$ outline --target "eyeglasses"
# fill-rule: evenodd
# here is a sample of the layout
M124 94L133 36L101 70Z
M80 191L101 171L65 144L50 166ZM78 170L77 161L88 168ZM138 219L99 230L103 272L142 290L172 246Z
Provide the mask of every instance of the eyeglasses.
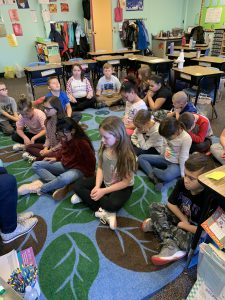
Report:
M49 111L52 109L55 109L53 107L49 108L51 107L42 106L44 110Z
M1 88L3 89L0 89L0 91L7 91L9 89L5 88Z

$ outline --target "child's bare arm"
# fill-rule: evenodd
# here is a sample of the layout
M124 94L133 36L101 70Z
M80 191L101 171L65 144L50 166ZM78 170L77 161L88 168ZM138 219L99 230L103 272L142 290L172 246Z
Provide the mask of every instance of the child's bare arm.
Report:
M187 216L184 215L178 207L177 205L172 204L168 202L167 205L168 209L175 215L176 215L176 216L179 220L184 222L188 222Z
M11 115L5 111L3 109L1 112L2 115L13 121L17 122L18 120L18 115L19 114L15 113L12 115Z

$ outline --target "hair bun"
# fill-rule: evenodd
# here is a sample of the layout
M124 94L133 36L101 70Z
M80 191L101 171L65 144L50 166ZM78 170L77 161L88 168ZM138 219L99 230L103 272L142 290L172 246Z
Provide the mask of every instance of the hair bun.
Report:
M26 97L26 95L24 94L20 94L19 96L19 100L25 99Z

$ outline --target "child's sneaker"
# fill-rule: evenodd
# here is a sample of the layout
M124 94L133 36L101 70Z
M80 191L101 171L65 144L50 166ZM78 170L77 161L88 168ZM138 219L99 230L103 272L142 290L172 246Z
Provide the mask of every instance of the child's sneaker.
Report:
M83 201L81 199L77 194L74 194L71 198L71 203L73 204L77 204Z
M35 161L36 161L36 157L27 152L25 152L22 154L22 158L25 160L27 160L31 163Z
M21 222L28 219L32 218L34 215L35 214L31 211L27 211L29 212L24 212L17 214L17 222Z
M153 264L156 265L162 265L167 264L174 261L178 260L184 257L187 253L179 248L173 240L167 240L164 244L159 254L155 255L154 254L151 258Z
M52 196L54 200L59 201L63 200L66 196L69 191L68 186L65 186L65 187L55 190L55 191Z
M13 147L13 151L17 151L15 152L20 151L24 151L25 149L25 145L23 144L14 144Z
M18 189L18 195L25 195L31 193L38 193L39 189L41 188L43 184L40 180L37 180L29 184L25 184L21 185Z
M1 237L4 244L9 243L18 238L31 231L36 224L37 224L38 220L36 217L35 217L24 220L22 223L18 223L16 229L12 232L7 234L1 233Z
M153 230L153 226L152 219L150 218L148 218L144 220L141 226L141 228L143 232L152 232Z
M95 216L100 218L100 221L104 224L108 223L110 228L110 229L115 230L117 227L116 213L109 212L104 210L105 209L99 208L99 209L96 213L95 211Z

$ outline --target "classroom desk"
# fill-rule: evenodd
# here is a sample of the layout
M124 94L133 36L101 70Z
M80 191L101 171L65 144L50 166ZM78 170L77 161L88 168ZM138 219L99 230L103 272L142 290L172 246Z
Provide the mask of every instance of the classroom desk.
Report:
M175 68L173 68L174 72L174 77L173 88L175 91L176 81L178 79L183 80L190 83L192 85L196 85L197 87L196 97L195 102L195 106L197 103L198 97L201 90L201 83L204 78L213 78L215 83L214 93L214 97L212 105L213 105L213 110L215 104L217 92L221 75L225 73L219 70L214 70L206 67L200 66L187 66L181 69Z
M135 53L137 53L141 51L139 50L131 50L133 49L129 50L128 49L126 50L111 50L107 51L107 50L102 51L88 52L87 54L91 57L106 55L122 55L132 53L130 54Z
M186 46L174 46L174 50L179 50L183 49L185 53L186 52L190 52L197 51L199 48L203 54L206 52L204 51L210 47L206 44L196 44L194 48L189 48L189 44L184 45Z
M196 52L184 52L184 58L185 60L184 65L186 66L193 65L196 63L192 62L193 57L194 58L196 58ZM179 57L180 53L180 51L174 51L173 54L167 54L168 58L168 59L172 59L175 60ZM202 53L201 55L203 55Z
M225 172L225 165L219 167L202 174L198 177L198 181L209 191L208 195L212 191L219 195L221 199L225 198L225 177L217 181L217 180L210 179L205 176L215 171L220 171ZM204 205L201 217L200 218L198 226L195 234L192 241L190 250L188 254L188 258L187 261L186 266L187 268L189 264L196 248L200 239L203 229L201 226L201 223L204 222L207 216L213 200L210 196L209 199L204 199Z
M222 71L224 71L225 69L225 58L214 56L202 56L204 57L196 58L192 59L193 62L201 66L208 67L213 67L217 68Z
M90 65L90 72L92 80L94 79L95 75L95 70L93 66L94 66L95 63L96 65L96 61L91 59L87 59L83 60L71 60L62 62L63 70L63 78L64 76L67 80L71 75L71 69L74 64L78 64L84 67L85 68L89 68Z
M173 61L167 58L162 58L151 56L135 55L134 55L126 57L131 61L133 61L149 65L152 71L154 71L157 73L161 72L162 73L167 73L172 67Z
M31 86L33 97L35 98L34 86L33 83L32 79L42 78L44 77L53 76L57 76L60 82L60 76L62 76L63 80L64 86L66 89L66 85L65 80L63 76L63 69L61 63L56 63L58 64L49 64L36 66L30 67L25 67L24 70L26 75L27 81Z

